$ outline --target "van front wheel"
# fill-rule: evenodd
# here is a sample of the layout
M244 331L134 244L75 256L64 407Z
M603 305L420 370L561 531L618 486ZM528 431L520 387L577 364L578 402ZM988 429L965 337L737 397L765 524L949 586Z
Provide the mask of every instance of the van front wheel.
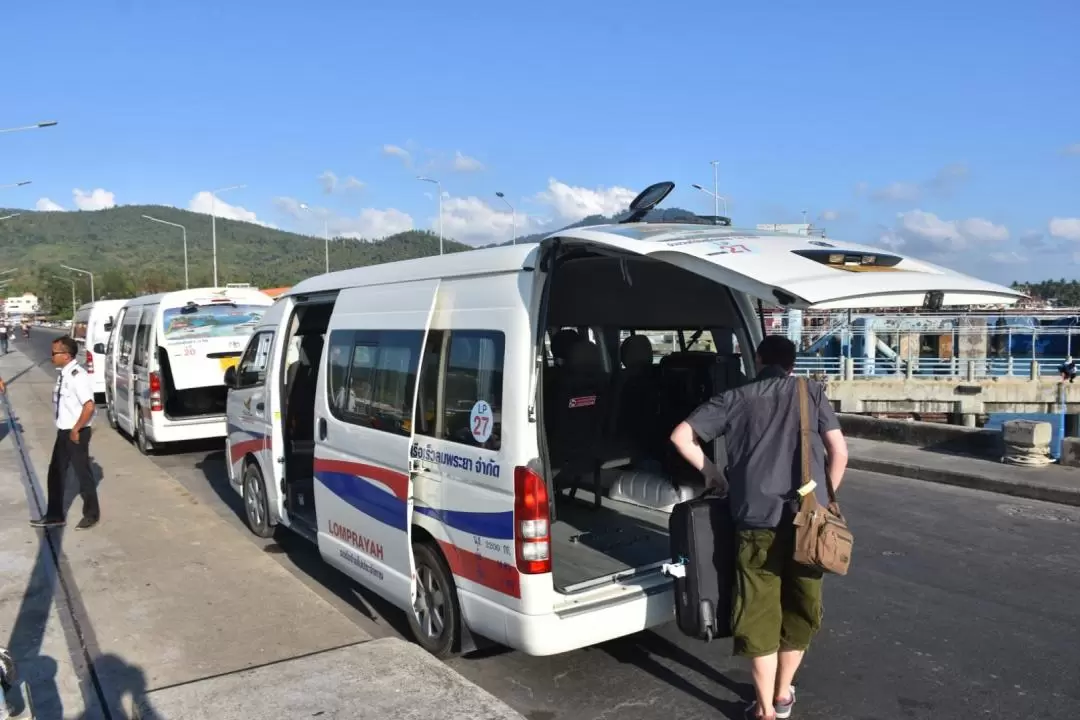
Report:
M261 538L271 538L274 534L274 527L270 522L269 517L267 495L263 478L258 466L249 461L245 466L243 477L243 496L246 518L249 529L257 536Z
M445 658L453 654L460 630L460 608L453 578L443 558L432 545L417 542L413 547L416 577L416 592L409 618L410 628L418 644L436 657Z

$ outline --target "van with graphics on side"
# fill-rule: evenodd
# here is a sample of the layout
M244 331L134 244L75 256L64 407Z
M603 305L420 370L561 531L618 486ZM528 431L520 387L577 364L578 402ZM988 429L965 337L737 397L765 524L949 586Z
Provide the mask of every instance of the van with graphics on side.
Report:
M84 304L76 311L72 324L71 336L76 340L79 350L77 359L86 369L91 378L96 401L99 403L105 400L106 389L104 359L103 353L95 353L94 347L99 344L106 345L113 328L115 319L120 309L127 303L129 299L106 299Z
M222 288L200 288L143 296L127 301L119 313L107 345L98 343L94 351L105 355L107 414L110 425L134 437L141 452L148 454L161 444L225 436L226 389L221 378L225 369L235 365L253 329L274 300L249 286L229 286Z
M762 336L755 300L797 308L934 307L1017 301L1016 291L899 255L839 241L734 229L727 225L642 222L674 186L662 182L639 194L625 223L563 230L541 241L327 273L292 286L262 317L236 366L226 371L228 433L226 453L230 482L243 498L248 526L265 538L280 524L313 541L326 561L405 611L417 642L439 657L469 648L474 634L537 656L564 652L664 624L674 618L672 580L661 569L671 559L667 527L672 506L703 491L703 481L669 448L669 431L710 395L746 381L755 371L751 352ZM658 360L650 337L674 338ZM706 450L721 467L726 453L719 441Z

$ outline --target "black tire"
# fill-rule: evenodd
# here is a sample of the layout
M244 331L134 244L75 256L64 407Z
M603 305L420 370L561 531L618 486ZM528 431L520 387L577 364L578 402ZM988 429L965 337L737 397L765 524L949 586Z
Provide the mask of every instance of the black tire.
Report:
M435 657L442 659L452 656L458 643L460 632L460 608L453 576L439 551L428 543L415 543L413 549L417 581L417 596L408 614L409 625L416 642Z
M141 414L141 410L137 408L136 411L135 434L135 442L141 454L149 456L154 453L154 444L146 437L143 418Z
M270 522L267 495L264 479L256 463L247 462L244 469L242 483L246 522L252 533L261 538L271 538L275 532L275 526Z
M118 430L118 424L115 415L110 397L106 393L106 418L111 429Z

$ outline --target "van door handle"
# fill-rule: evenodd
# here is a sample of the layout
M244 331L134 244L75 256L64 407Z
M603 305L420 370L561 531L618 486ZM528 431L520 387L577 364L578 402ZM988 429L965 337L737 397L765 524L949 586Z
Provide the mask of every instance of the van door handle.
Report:
M327 436L327 424L325 418L320 418L318 422L318 434L319 440L325 440Z

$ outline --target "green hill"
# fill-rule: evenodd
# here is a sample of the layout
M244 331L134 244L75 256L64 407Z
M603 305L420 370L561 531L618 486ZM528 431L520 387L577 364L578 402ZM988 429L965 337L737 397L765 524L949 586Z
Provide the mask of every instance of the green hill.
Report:
M0 271L19 268L0 279L11 280L0 293L8 295L29 291L51 301L53 313L70 315L71 283L54 275L74 278L79 301L89 301L89 279L60 268L61 263L93 271L97 297L123 297L184 287L183 244L181 230L143 219L144 214L186 226L191 287L210 286L213 279L211 217L166 206L132 205L97 211L41 212L0 209L0 216L19 211L22 215L0 222ZM245 282L264 288L290 285L324 271L324 240L268 228L253 224L217 218L218 282ZM341 269L438 254L438 236L426 231L409 231L376 241L334 240L330 243L330 269ZM446 240L446 253L470 249L466 245Z

